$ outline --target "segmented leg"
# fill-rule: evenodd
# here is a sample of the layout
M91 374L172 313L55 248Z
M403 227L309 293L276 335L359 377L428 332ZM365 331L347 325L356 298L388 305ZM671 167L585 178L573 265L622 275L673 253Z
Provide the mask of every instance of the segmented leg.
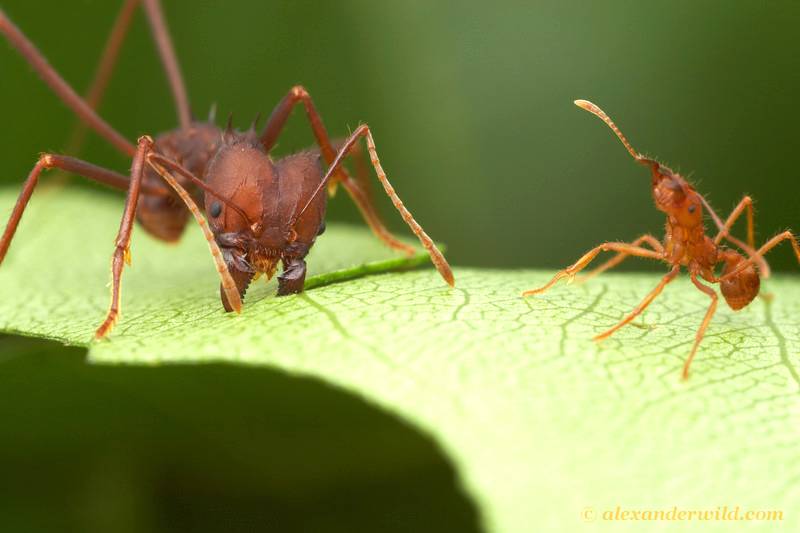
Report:
M576 278L576 283L583 283L610 269L615 267L625 260L629 255L625 253L618 253L616 256L610 259L584 276ZM637 247L643 244L648 244L654 251L664 254L664 249L662 243L652 235L646 234L638 238L630 244Z
M742 213L746 211L747 217L747 244L753 249L755 249L754 224L753 202L751 197L745 196L731 213L714 239L714 244L719 244L723 238L728 236L730 230L735 222Z
M749 257L755 257L754 216L752 205L752 200L749 196L745 196L731 213L726 222L723 222L709 203L701 196L701 201L719 230L714 240L715 244L719 244L724 239L743 250ZM748 234L748 244L729 234L733 225L741 214L747 208ZM758 257L757 262L760 275L766 279L771 275L771 270L767 262L763 257Z
M186 129L190 127L192 119L187 93L170 35L159 0L142 0L161 59L167 75L175 103L181 128Z
M296 222L313 201L316 196L321 193L338 170L343 160L352 149L356 142L361 138L365 138L372 165L385 191L405 222L417 237L422 245L428 252L434 265L447 283L453 287L455 282L452 271L446 260L433 241L416 221L400 199L392 186L389 182L379 160L373 137L369 128L366 124L362 124L351 134L338 153L317 188L303 207L291 219L290 227Z
M106 41L104 49L92 80L84 96L85 101L91 109L97 111L109 82L118 58L120 49L128 31L139 0L126 0L119 12ZM87 129L84 122L78 121L68 139L65 150L66 153L77 154L83 146Z
M631 255L650 259L663 260L664 256L663 252L654 251L624 243L609 242L599 245L588 252L572 265L558 272L548 283L541 287L534 289L528 290L522 293L522 297L543 293L554 285L560 280L564 278L572 278L581 271L600 253L604 251L613 251L627 256Z
M661 293L664 287L676 278L680 271L680 265L675 265L669 273L665 275L659 283L632 312L616 325L608 330L594 337L593 340L598 341L605 339L621 328L629 323L650 305L655 298Z
M132 156L136 153L137 148L105 121L73 90L49 64L41 53L11 21L0 8L0 30L27 61L57 96L82 120L91 128L125 155Z
M97 330L95 335L96 339L101 339L109 333L119 318L121 303L121 277L125 263L130 264L130 242L136 210L140 193L145 164L150 165L180 197L201 227L211 252L225 294L233 310L241 312L241 297L223 259L222 254L207 223L196 204L189 194L171 175L164 167L150 157L153 141L150 137L144 136L139 139L137 151L132 166L130 184L112 258L112 278L111 303L106 318Z
M73 173L120 190L127 190L129 186L129 178L121 174L72 157L50 154L42 154L33 168L25 182L10 216L4 232L0 241L0 265L4 259L20 221L37 184L42 171L48 169L59 169L65 172ZM167 194L167 190L149 187L144 190L152 194Z
M221 282L221 291L225 298L224 302L226 311L234 311L240 314L242 307L241 295L236 283L227 267L215 238L199 208L190 195L160 163L167 163L172 168L182 169L192 181L199 181L199 179L191 175L188 171L176 163L170 161L162 156L152 157L157 154L149 153L147 159L148 163L168 184L181 198L199 225L204 235ZM207 189L213 194L228 202L215 191Z
M286 123L291 112L296 104L302 103L304 108L322 156L327 165L331 165L337 155L337 151L333 145L321 118L307 90L301 86L295 86L288 93L276 106L270 116L261 137L261 142L267 151L271 150ZM368 225L375 235L389 247L403 252L409 255L414 254L414 249L396 238L385 226L378 215L367 189L360 185L358 181L349 176L345 169L338 164L335 168L335 173L328 182L329 192L334 193L337 184L341 183L353 200Z
M700 290L706 294L711 298L711 303L697 332L695 337L695 341L689 356L685 362L683 369L682 376L684 380L688 378L689 368L713 316L716 310L718 302L718 297L715 291L701 283L693 272L691 279L694 285Z
M132 229L141 188L146 154L152 146L153 142L151 138L143 136L139 140L136 152L134 156L131 171L131 177L122 218L115 244L115 250L112 256L111 267L112 278L111 303L105 319L95 333L95 338L100 339L107 335L116 323L120 312L121 288L121 277L124 264L130 264L130 243Z
M800 263L800 245L794 235L789 231L784 231L769 240L750 257L741 262L738 266L728 273L712 281L716 282L725 281L736 275L748 266L755 263L773 248L782 242L788 240L790 243L796 256L798 263Z

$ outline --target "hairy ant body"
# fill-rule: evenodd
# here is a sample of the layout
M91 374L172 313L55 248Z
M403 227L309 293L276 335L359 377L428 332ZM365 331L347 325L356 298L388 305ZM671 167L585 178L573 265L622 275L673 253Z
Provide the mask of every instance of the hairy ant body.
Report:
M74 149L80 144L86 125L133 160L129 177L69 156L42 154L26 180L0 241L0 259L2 263L23 213L43 170L57 168L128 192L112 259L111 303L105 319L96 332L96 339L106 336L119 318L122 269L130 260L130 245L133 222L136 218L148 233L163 241L176 241L182 235L191 212L203 231L221 281L221 299L226 310L240 312L241 301L251 280L259 274L274 275L279 261L283 266L278 291L279 296L303 290L306 268L304 258L324 228L328 189L332 193L340 183L353 199L371 229L389 247L411 254L414 249L397 239L384 227L370 198L365 176L361 171L353 179L341 165L347 155L359 156L357 141L365 137L371 162L388 196L431 257L436 268L449 285L455 284L448 262L397 196L380 164L369 127L362 123L336 150L306 89L294 86L273 111L261 135L255 133L255 124L246 132L233 131L229 120L226 130L221 130L213 123L213 113L207 122L193 120L186 92L159 0L125 0L113 27L94 80L84 100L59 75L10 19L0 9L0 29L56 94L83 121L69 145ZM95 113L134 12L140 1L143 6L169 81L178 112L179 127L155 137L142 136L135 146ZM304 105L318 147L275 160L269 155L295 104Z
M705 199L682 177L667 167L635 151L615 124L599 107L585 100L576 100L576 105L600 118L613 130L635 161L650 168L652 193L656 208L667 215L666 232L663 242L651 235L644 235L631 243L608 242L594 248L569 267L560 271L544 286L524 292L523 296L543 293L564 277L572 279L602 251L612 251L618 254L586 276L585 280L617 265L630 255L663 261L670 265L671 269L637 307L615 326L595 337L597 341L607 338L638 316L680 272L682 266L687 268L693 284L711 299L711 303L697 332L693 346L683 368L682 376L686 380L693 359L717 307L718 297L714 290L701 282L718 283L727 304L734 310L743 309L759 294L760 278L769 276L769 268L763 256L779 243L789 240L800 263L800 246L790 231L786 231L770 239L759 249L755 250L752 199L746 195L723 223ZM739 216L747 211L748 239L747 245L728 233ZM704 207L709 213L719 230L713 239L706 234L703 222ZM747 253L747 259L736 251L719 245L724 238ZM723 263L722 275L717 276L714 268Z

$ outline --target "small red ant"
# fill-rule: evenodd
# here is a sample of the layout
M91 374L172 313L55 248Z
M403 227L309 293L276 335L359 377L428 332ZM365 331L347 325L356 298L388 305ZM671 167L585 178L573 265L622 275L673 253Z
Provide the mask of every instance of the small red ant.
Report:
M280 261L284 270L278 277L278 295L302 292L306 273L305 257L324 228L327 203L326 187L331 195L340 184L350 195L373 232L389 247L412 255L415 249L394 237L381 222L368 191L366 176L360 171L353 179L341 165L346 155L359 156L357 141L364 137L375 174L397 210L429 254L435 266L448 285L454 286L454 276L445 258L400 200L381 167L370 128L362 123L336 150L308 93L302 86L293 87L274 109L261 135L255 132L256 120L247 132L233 131L230 121L224 132L213 123L213 113L206 122L193 120L185 88L159 0L141 0L171 88L178 113L179 127L155 137L142 136L134 146L95 112L139 0L126 0L113 26L96 75L85 100L79 96L48 63L46 59L0 9L0 30L64 103L89 127L133 161L129 177L72 157L43 153L26 180L0 241L1 264L42 171L55 168L128 192L113 254L111 302L106 318L96 331L96 338L106 337L120 316L121 274L125 263L130 263L130 245L133 222L136 218L148 233L168 243L180 239L191 212L204 233L221 281L221 299L226 310L240 312L242 299L251 280L262 273L271 278ZM300 103L304 106L318 146L277 160L268 156L295 105ZM79 145L83 130L76 130L71 146Z
M735 311L744 308L759 294L760 276L769 277L770 270L763 256L779 243L789 240L800 263L800 246L790 231L786 231L770 239L758 251L754 247L754 231L752 199L746 195L723 223L705 199L682 177L665 166L636 152L611 119L597 106L587 100L575 100L576 105L600 118L612 129L636 162L650 168L652 193L656 208L667 215L665 236L663 243L651 235L643 235L631 243L608 242L594 248L569 267L560 271L544 286L524 292L523 296L543 293L564 277L571 280L601 252L612 251L618 254L584 277L583 281L619 264L628 256L633 256L664 261L672 268L635 309L614 327L594 337L596 341L605 339L630 322L643 311L680 272L681 266L685 266L694 285L711 298L711 303L697 332L693 346L683 368L682 377L686 379L693 359L717 307L718 298L716 292L701 282L700 278L710 283L718 283L727 304ZM728 233L739 216L747 211L748 243L744 243ZM713 239L706 235L703 220L703 207L708 211L719 231ZM748 258L733 250L720 246L723 238L743 250ZM722 275L718 277L713 270L720 263L724 263ZM641 246L648 245L651 250Z

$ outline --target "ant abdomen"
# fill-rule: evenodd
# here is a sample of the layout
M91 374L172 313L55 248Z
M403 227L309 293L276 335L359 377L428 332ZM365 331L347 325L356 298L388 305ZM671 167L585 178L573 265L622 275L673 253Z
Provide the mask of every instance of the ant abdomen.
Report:
M720 285L721 292L730 308L734 310L738 310L745 307L759 294L760 286L760 277L755 264L748 264L745 268L729 278L721 280ZM722 277L732 272L746 259L738 253L731 250L726 250L720 254L720 259L725 262Z

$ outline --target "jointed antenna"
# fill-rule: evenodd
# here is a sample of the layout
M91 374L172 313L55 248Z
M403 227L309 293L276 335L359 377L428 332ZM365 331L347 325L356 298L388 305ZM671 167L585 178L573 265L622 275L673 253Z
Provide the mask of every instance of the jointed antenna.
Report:
M606 113L596 105L586 100L574 100L575 105L597 116L607 124L617 136L630 154L635 159L639 162L645 162L647 159L637 152L633 148L626 138L616 125Z

